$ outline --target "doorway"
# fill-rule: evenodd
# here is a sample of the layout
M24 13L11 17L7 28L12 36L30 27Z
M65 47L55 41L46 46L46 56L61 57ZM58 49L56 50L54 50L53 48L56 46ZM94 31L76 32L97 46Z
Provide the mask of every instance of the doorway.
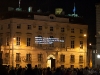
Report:
M47 67L54 68L55 68L55 57L52 55L51 57L47 56L49 57L47 60Z

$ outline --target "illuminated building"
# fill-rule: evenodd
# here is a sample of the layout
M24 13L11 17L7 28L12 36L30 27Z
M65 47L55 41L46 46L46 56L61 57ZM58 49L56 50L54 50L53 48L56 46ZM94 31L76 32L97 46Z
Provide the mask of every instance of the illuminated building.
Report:
M96 52L95 57L95 67L100 67L100 3L98 4L96 4L96 51L95 54Z
M11 12L9 13L11 14L7 13L9 15L4 16L4 14L1 15L0 26L0 37L2 45L1 46L1 50L3 53L3 64L6 65L11 65L15 67L20 66L25 67L27 63L28 64L32 64L33 68L36 64L37 65L40 67L60 67L60 66L68 68L71 67L79 68L82 67L86 67L87 65L87 32L88 26L86 25L70 23L69 20L69 18L59 17L56 16L52 14L48 15L42 15L29 13L17 12ZM36 37L37 38L38 38L38 43L37 41ZM44 38L44 39L41 39L41 37ZM42 43L39 42L42 40ZM53 43L48 43L48 42L52 42ZM12 15L13 13L13 17ZM13 39L14 38L16 39ZM45 43L44 41L45 40Z

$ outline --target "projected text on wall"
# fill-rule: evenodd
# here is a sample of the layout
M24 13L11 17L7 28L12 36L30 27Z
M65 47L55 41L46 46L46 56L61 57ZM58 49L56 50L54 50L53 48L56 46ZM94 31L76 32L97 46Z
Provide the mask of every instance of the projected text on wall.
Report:
M53 44L55 42L64 42L64 40L59 40L59 38L52 38L40 37L35 37L35 43L38 44Z

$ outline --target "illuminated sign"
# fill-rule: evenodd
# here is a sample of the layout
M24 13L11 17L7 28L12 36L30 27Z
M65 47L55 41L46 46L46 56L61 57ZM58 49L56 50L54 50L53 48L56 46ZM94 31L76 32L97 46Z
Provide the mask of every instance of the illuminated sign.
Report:
M63 11L63 9L61 8L56 8L55 10L55 14L58 15L60 15Z
M40 37L35 37L35 43L38 44L53 44L55 42L64 42L64 40L59 40L59 38L52 38Z

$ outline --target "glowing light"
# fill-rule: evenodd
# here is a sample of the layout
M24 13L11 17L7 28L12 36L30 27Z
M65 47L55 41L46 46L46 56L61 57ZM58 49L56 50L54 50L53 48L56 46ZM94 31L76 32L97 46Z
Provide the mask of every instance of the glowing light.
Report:
M84 38L85 37L88 35L84 34Z
M35 37L35 43L38 44L53 44L55 42L64 42L64 40L59 40L59 38L51 38L39 37Z
M51 69L51 60L48 60L47 63L47 67L50 67Z
M90 46L93 44L89 43Z
M75 4L74 2L74 7L73 11L75 14L76 9Z
M98 53L97 58L100 58L100 55Z
M60 15L62 13L63 9L61 8L56 8L55 10L55 14L58 15Z
M12 38L15 40L17 38Z
M46 58L49 59L51 58L56 59L54 55L51 54Z

